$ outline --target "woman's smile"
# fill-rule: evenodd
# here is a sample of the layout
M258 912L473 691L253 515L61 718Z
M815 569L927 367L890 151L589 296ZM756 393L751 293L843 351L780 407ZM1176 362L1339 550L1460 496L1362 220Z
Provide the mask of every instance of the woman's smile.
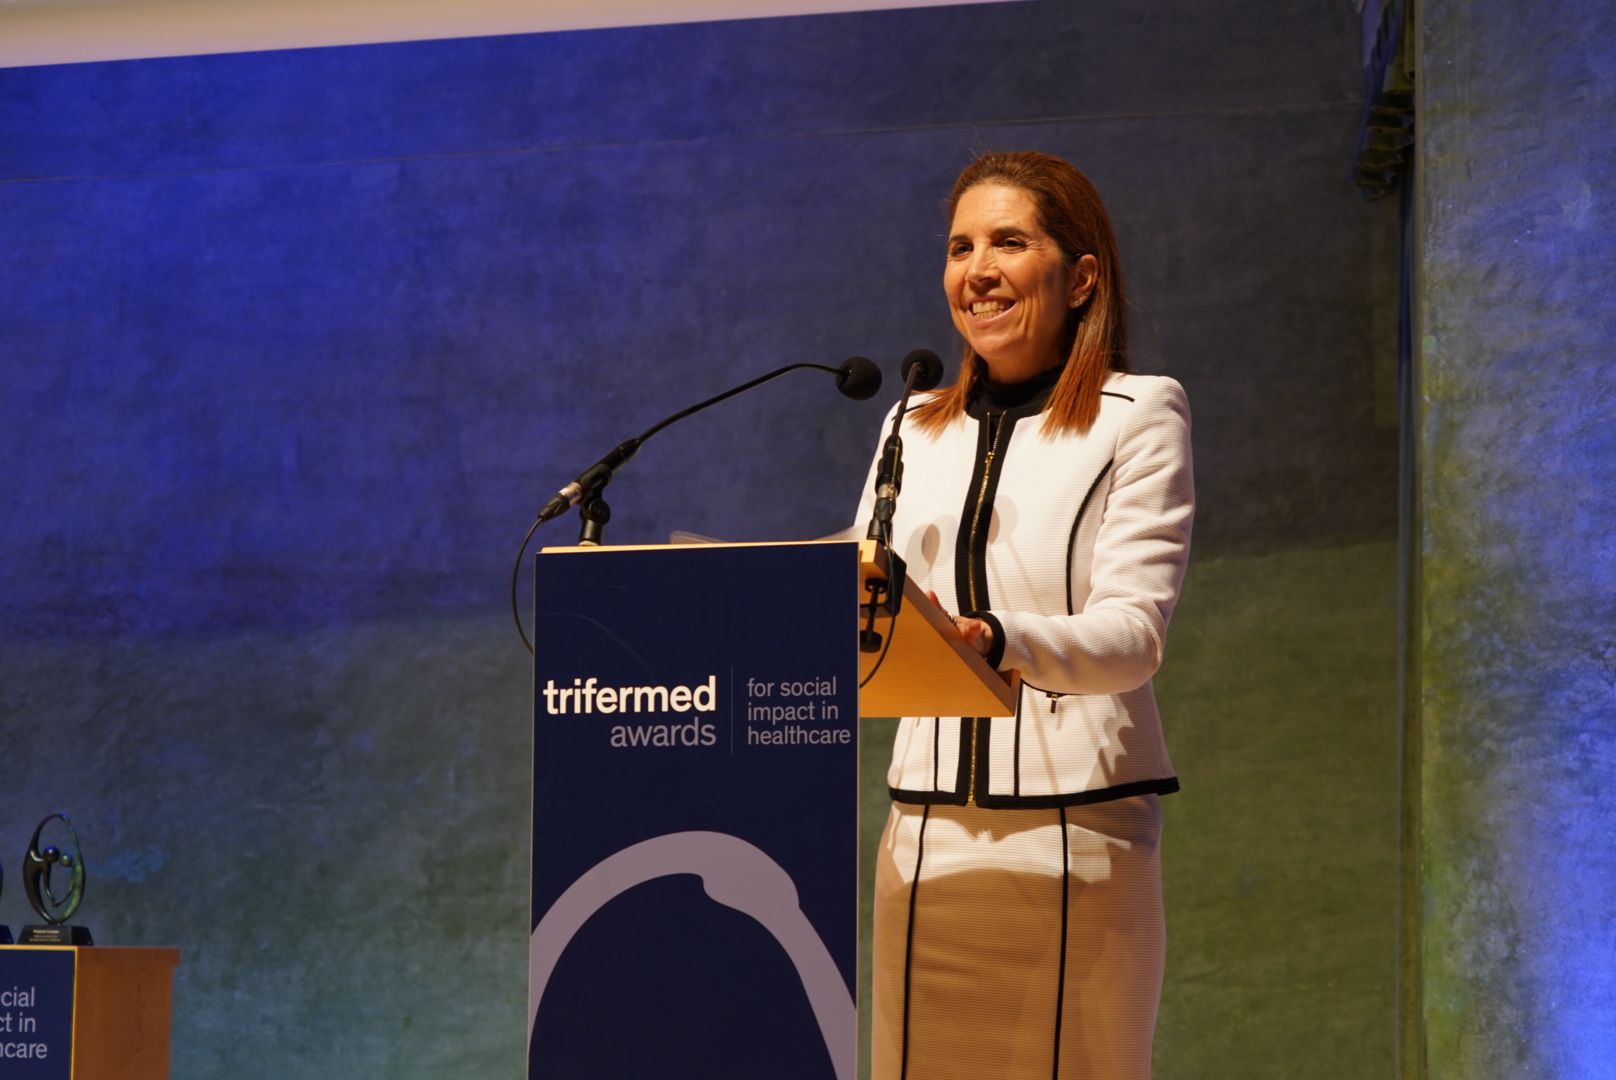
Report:
M972 301L968 306L972 317L980 327L1007 313L1015 304L1014 300L993 299Z

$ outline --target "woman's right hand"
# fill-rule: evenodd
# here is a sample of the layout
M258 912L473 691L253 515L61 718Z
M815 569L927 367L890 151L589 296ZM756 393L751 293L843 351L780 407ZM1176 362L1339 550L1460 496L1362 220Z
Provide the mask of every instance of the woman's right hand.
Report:
M949 615L954 630L980 655L987 656L993 645L991 625L982 620L960 615ZM941 609L942 605L936 593L928 590L926 596Z

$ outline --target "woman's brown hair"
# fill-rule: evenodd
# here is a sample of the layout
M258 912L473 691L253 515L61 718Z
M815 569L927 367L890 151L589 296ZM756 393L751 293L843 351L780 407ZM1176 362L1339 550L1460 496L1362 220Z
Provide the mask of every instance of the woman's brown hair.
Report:
M1069 313L1063 339L1067 349L1063 368L1042 413L1050 431L1087 431L1098 415L1102 387L1109 371L1128 371L1124 288L1117 244L1109 216L1095 187L1081 171L1061 158L1035 151L984 154L968 165L958 176L946 205L950 222L964 193L982 183L997 183L1023 190L1033 199L1040 227L1056 242L1069 266L1085 254L1093 255L1099 267L1095 284L1087 300ZM951 385L916 407L910 417L923 430L936 432L961 415L983 374L983 362L966 342L958 377Z

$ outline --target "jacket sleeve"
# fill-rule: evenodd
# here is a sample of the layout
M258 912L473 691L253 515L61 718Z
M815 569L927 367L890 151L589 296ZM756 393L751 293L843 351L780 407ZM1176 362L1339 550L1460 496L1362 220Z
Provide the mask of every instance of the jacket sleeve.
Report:
M1034 686L1061 693L1115 694L1135 689L1148 681L1162 663L1166 627L1177 600L1187 562L1194 506L1189 411L1186 395L1177 381L1158 377L1130 406L1119 431L1110 484L1092 554L1090 591L1081 611L1074 614L1050 615L1010 611L991 611L1004 635L1001 670L1017 669Z

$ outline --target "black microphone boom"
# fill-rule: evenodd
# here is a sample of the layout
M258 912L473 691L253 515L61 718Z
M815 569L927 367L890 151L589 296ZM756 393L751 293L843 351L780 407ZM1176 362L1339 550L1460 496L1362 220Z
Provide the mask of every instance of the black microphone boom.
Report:
M835 375L838 389L843 395L856 400L865 400L878 392L882 381L880 370L868 359L856 356L849 358L837 367L805 362L787 365L675 413L638 435L619 444L563 488L542 507L519 548L511 579L511 607L518 634L530 653L533 647L524 630L517 601L517 585L523 556L534 533L541 524L563 514L572 506L583 503L584 528L580 543L599 543L600 529L609 518L609 512L600 494L615 472L635 456L646 440L672 423L793 370L804 368L823 370Z
M864 400L877 393L883 380L879 368L866 358L856 356L849 358L836 368L809 362L789 364L682 410L664 419L642 433L617 445L601 459L560 490L538 513L537 523L546 522L566 512L570 507L594 496L609 482L615 472L635 456L645 441L664 428L688 416L793 370L808 368L826 371L835 375L838 388L843 395L856 400Z
M880 651L884 660L883 636L873 628L878 611L883 611L893 619L893 626L887 630L886 643L890 647L903 594L906 571L904 561L892 547L892 524L903 476L902 441L899 432L913 390L933 390L942 380L943 364L935 353L925 349L916 349L907 354L900 365L906 387L894 412L891 430L884 444L875 479L875 502L866 537L885 545L888 557L888 579L884 584L873 578L865 585L871 594L869 602L860 606L867 621L859 636L860 651L872 653ZM877 660L877 669L883 660Z
M901 370L905 380L905 389L894 415L890 434L885 442L875 482L876 502L868 533L869 538L891 544L891 523L902 482L902 443L899 432L912 390L933 390L941 381L944 365L935 353L926 349L915 349L902 360Z

